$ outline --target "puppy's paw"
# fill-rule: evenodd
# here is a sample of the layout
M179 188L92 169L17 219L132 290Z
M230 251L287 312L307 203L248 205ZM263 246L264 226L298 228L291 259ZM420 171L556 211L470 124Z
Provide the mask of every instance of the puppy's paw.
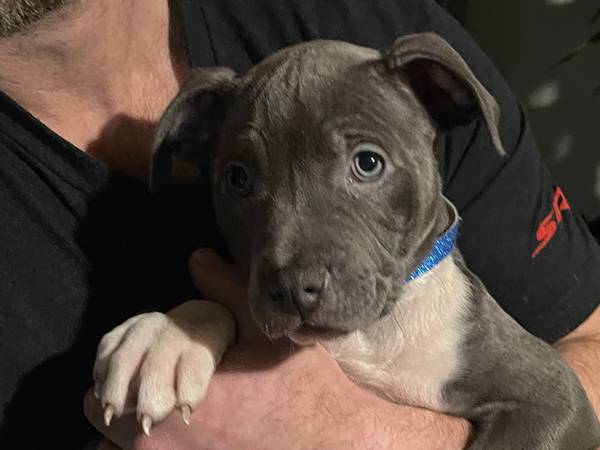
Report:
M161 421L176 408L180 409L184 421L188 422L190 414L204 395L210 379L225 350L234 337L235 326L232 315L220 305L204 301L190 301L179 306L166 314L156 312L138 315L121 324L103 337L99 345L94 369L95 391L104 406L106 424L109 425L112 418L134 409L145 433L149 434L152 424Z

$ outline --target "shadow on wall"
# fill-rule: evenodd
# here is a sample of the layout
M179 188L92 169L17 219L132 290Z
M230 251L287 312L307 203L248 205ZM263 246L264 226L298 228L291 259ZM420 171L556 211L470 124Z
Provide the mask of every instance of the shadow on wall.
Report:
M448 0L447 6L496 64L521 100L535 134L538 146L555 178L577 209L587 217L592 218L600 215L600 93L593 93L600 85L600 45L590 47L576 58L557 66L557 62L569 53L592 32L591 19L600 6L599 0Z

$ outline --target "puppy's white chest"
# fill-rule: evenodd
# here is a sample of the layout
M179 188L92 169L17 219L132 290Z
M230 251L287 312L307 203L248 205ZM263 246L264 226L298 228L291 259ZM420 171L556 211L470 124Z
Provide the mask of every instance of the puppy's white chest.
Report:
M333 355L347 375L359 384L394 402L415 405L443 411L445 407L442 395L444 386L457 375L460 365L460 346L463 334L462 324L465 319L469 289L464 275L449 256L427 275L409 283L391 314L375 323L368 329L355 332L342 338L322 343Z

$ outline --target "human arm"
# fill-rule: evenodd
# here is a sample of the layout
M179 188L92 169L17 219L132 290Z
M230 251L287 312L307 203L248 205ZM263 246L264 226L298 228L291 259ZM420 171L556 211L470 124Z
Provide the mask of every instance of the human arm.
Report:
M295 350L286 341L268 342L254 326L244 301L245 293L231 268L211 253L203 262L190 262L191 272L198 286L209 298L224 303L236 316L242 341L226 354L210 384L207 394L192 416L190 427L186 426L177 412L153 428L150 438L145 437L133 416L115 419L109 428L103 425L102 411L96 399L89 392L85 402L86 415L98 430L122 448L143 449L151 448L238 449L322 448L327 449L367 448L388 449L441 449L462 448L468 436L468 425L466 421L426 410L392 404L358 387L345 377L333 359L319 346Z
M218 259L210 259L199 265L191 264L192 273L196 281L211 297L224 302L237 315L247 342L233 349L225 358L209 389L207 396L192 417L192 427L186 427L176 413L154 428L150 438L144 437L134 417L117 420L107 429L102 422L102 411L91 394L86 399L86 412L90 420L101 432L124 448L168 448L172 444L182 448L252 448L260 444L272 449L293 441L301 448L348 448L350 442L356 448L462 448L467 439L469 426L466 421L426 410L391 404L353 385L321 347L303 349L275 365L272 360L290 352L289 344L262 341L243 310L243 294L232 270ZM600 363L599 314L597 310L574 331L556 343L556 347L570 363L579 376L597 412L599 408ZM252 395L252 402L247 402L249 393L262 392L267 395Z
M600 308L598 308L578 327L573 331L555 343L555 347L565 358L578 376L594 408L596 414L600 416Z

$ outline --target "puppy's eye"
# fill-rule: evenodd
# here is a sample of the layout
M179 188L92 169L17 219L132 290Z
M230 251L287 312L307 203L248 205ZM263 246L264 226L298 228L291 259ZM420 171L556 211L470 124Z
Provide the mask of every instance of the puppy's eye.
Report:
M240 164L233 163L228 166L225 172L225 177L228 189L234 194L244 197L248 196L252 190L252 186L250 178L246 169Z
M359 180L363 182L372 182L380 178L384 171L385 165L385 161L383 157L379 152L375 146L368 145L364 145L358 147L353 159L353 163L352 168L354 176Z

